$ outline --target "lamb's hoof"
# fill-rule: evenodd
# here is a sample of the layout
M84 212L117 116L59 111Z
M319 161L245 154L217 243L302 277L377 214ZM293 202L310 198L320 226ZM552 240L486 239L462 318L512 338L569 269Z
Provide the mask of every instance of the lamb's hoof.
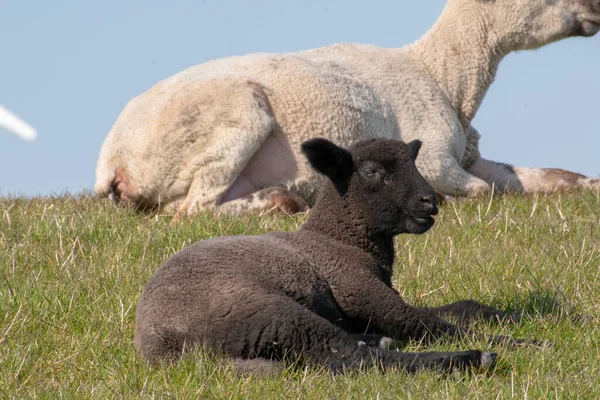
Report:
M486 369L488 369L494 362L497 356L497 353L491 352L483 352L481 353L480 362L481 368Z
M398 350L400 347L400 343L397 341L393 339L386 337L382 337L379 342L378 345L379 348L385 350Z
M456 358L452 364L451 369L448 371L450 376L457 378L461 377L464 371L470 367L473 367L485 370L489 369L494 363L498 353L489 352L473 351L467 351L467 359L461 358Z
M505 322L507 322L516 324L521 322L523 316L521 312L512 312L514 313L507 314L505 318L499 322L507 321Z

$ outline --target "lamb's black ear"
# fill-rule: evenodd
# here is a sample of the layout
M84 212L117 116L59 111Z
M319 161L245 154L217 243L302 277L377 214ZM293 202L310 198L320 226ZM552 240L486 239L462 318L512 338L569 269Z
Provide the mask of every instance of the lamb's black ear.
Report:
M417 157L422 144L423 143L419 140L414 140L410 142L407 145L411 158L415 161Z
M335 184L345 184L352 173L353 169L353 162L351 154L346 150L323 138L315 138L304 142L301 146L302 151L313 168L320 173L326 175Z

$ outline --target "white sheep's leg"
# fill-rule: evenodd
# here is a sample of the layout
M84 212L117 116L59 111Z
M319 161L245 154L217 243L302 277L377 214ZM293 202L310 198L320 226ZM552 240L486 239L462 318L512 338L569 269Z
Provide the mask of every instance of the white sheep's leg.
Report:
M280 211L290 215L307 211L309 207L306 201L301 197L283 188L275 187L272 187L254 192L244 197L223 203L217 206L216 211L220 213L235 214L250 212L261 212Z
M181 202L173 220L178 221L184 216L202 210L214 209L236 181L239 175L265 143L274 131L276 124L270 104L266 95L261 88L253 84L249 84L240 87L239 102L237 113L241 115L234 120L214 127L211 134L217 139L212 141L209 146L203 148L201 154L190 163L195 164L195 173L185 199Z
M184 204L180 207L174 218L174 222L179 221L185 214L192 214L198 211L203 210L211 211L220 214L238 214L252 212L258 212L265 213L273 211L280 211L290 215L307 211L309 207L308 203L300 196L290 191L280 187L271 187L255 191L249 194L239 198L222 202L220 200L225 192L230 188L230 185L224 185L215 200L207 204L207 199L204 195L205 191L200 190L196 187L192 186ZM201 195L197 198L193 195L197 193Z
M244 131L240 130L235 135L238 139L233 141L225 140L219 140L216 148L210 149L211 153L219 155L207 162L197 174L191 184L185 199L180 205L174 217L174 221L180 221L185 215L190 215L203 210L213 210L217 205L221 197L226 193L246 164L252 156L256 146L252 146L238 138L244 136Z
M571 188L600 189L600 179L594 178L589 178L580 174L560 169L552 168L527 168L517 167L507 164L490 161L480 157L468 170L472 174L479 177L495 187L497 191L510 191L530 193L542 192L543 193L548 193Z
M420 172L433 187L437 194L450 196L476 197L489 193L491 189L490 185L484 181L464 170L453 156L449 154L447 150L431 146L432 142L424 142L422 148L416 161L416 164Z

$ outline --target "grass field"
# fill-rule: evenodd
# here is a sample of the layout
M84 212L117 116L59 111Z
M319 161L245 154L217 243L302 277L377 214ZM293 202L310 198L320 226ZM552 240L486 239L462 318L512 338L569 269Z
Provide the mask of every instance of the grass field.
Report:
M287 368L282 374L269 377L239 377L233 371L231 365L213 355L192 354L173 366L150 367L138 358L132 346L137 299L152 273L167 257L190 243L218 235L257 234L274 230L294 230L306 217L278 215L216 218L205 214L171 227L168 217L139 215L87 196L25 199L0 197L0 398L140 398L275 398L282 399L403 398L426 399L468 398L600 398L600 199L597 193L586 192L523 198L514 196L444 205L433 229L422 236L398 236L394 285L406 300L418 305L439 305L468 297L506 310L523 309L528 317L520 323L495 326L480 324L473 328L490 333L549 340L555 345L550 349L496 347L474 339L441 342L430 348L455 350L477 348L499 352L496 366L487 372L473 371L444 379L434 373L411 375L400 372L382 374L376 370L333 377L323 370ZM413 350L425 348L415 343L408 347Z

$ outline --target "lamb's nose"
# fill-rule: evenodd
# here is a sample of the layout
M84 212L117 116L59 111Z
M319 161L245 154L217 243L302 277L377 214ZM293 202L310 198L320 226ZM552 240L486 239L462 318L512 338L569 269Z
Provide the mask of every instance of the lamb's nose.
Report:
M433 194L428 194L421 197L421 202L425 205L426 205L428 209L431 213L432 215L436 215L438 212L437 201L437 197Z

